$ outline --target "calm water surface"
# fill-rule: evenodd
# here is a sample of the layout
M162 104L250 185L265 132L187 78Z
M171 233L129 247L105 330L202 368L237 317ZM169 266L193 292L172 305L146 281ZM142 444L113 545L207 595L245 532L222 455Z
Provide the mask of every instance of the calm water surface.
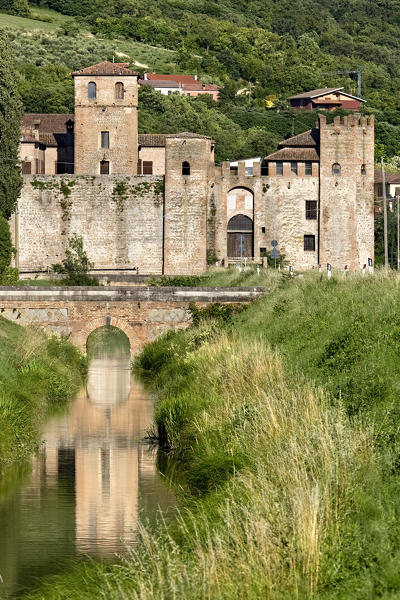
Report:
M42 454L32 460L32 474L0 507L0 574L3 581L0 585L1 600L17 597L24 591L34 588L40 578L65 570L74 559L88 557L111 559L116 552L124 551L124 542L135 542L138 518L155 519L159 507L167 516L172 513L175 502L172 492L155 468L155 451L143 441L143 436L152 422L153 406L152 400L130 373L128 356L104 356L91 359L86 389L82 390L71 404L68 412L51 418L43 429L42 438L45 442Z

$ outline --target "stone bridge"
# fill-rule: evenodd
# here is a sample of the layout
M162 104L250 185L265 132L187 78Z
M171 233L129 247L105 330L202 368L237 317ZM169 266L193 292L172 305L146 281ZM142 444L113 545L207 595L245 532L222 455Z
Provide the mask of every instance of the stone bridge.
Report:
M0 315L21 325L36 325L48 331L68 336L72 343L85 350L87 338L92 331L106 324L120 328L129 338L132 356L138 352L143 345L168 330L187 327L191 321L191 314L188 309L191 302L200 308L214 302L227 303L247 303L266 292L265 288L256 287L240 288L179 287L63 287L59 286L49 287L36 286L24 288L0 287Z

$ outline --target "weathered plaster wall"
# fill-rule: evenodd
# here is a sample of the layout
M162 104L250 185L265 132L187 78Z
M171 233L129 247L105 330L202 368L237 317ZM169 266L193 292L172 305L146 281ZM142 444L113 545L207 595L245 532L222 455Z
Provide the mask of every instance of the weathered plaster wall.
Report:
M11 227L18 252L18 265L21 270L30 271L46 269L64 258L69 236L75 233L82 236L87 253L96 268L139 268L139 272L158 274L162 272L163 206L163 178L148 176L108 176L89 177L72 175L25 177L17 214L12 217Z
M142 169L143 167L143 161L151 161L153 164L153 175L165 175L165 147L141 147L139 151L139 158L142 162Z

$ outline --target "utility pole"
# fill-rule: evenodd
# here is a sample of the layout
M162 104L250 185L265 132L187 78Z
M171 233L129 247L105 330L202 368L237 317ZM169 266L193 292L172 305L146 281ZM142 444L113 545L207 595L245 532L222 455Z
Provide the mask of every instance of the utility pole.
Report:
M399 195L396 195L397 213L397 270L400 271L400 220L399 216L400 216L399 206L399 202L400 198Z
M384 161L382 156L381 160L382 174L383 201L384 221L384 247L385 265L385 269L388 270L388 249L387 226L387 214L386 191L385 178Z
M350 74L348 75L356 74L357 76L357 97L361 99L362 78L362 70L359 66L357 69L353 70L338 70L337 73L340 74Z

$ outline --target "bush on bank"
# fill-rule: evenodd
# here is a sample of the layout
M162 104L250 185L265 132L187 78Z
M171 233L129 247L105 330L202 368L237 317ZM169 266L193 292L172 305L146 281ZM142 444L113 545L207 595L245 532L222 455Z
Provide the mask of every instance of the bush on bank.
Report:
M4 474L6 469L20 460L26 458L41 445L39 435L41 425L46 416L73 395L81 383L81 372L83 368L83 359L79 351L68 342L55 336L47 337L42 330L21 327L0 316L0 475Z
M160 440L169 452L187 503L175 525L150 533L143 528L141 544L129 549L121 565L84 567L66 577L54 578L32 598L61 599L187 599L244 600L305 598L367 600L398 598L400 587L398 561L400 554L400 512L398 382L400 378L400 280L396 275L379 275L373 279L358 277L322 279L316 273L300 279L273 278L269 293L221 328L221 322L209 319L188 330L167 334L146 347L135 363L137 368L151 373L159 398L155 416Z

